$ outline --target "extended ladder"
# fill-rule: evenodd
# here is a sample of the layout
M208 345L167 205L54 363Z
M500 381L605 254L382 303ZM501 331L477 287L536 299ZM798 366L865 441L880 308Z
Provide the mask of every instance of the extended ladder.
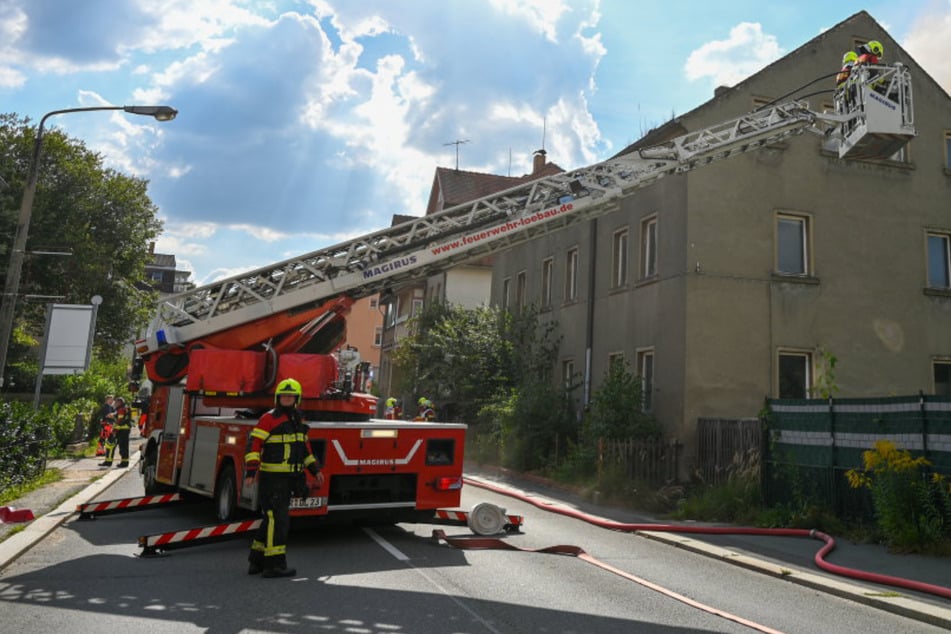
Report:
M542 235L612 211L623 197L667 175L685 172L716 160L747 152L809 130L839 142L843 120L854 120L856 126L864 123L864 109L848 115L816 113L799 101L767 107L735 119L694 132L587 167L539 179L343 243L162 299L146 339L136 343L140 354L147 355L172 345L183 344L278 313L345 294L357 298L383 291L397 283L419 279L431 271L500 251ZM911 94L908 80L899 108L910 108ZM905 130L905 142L915 134L912 127ZM905 77L908 71L896 64L898 75ZM863 134L874 132L866 126Z

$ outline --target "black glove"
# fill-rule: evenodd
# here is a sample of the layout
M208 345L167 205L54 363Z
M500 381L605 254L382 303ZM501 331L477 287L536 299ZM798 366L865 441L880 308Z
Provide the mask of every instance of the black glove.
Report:
M307 470L315 477L320 473L320 469L316 462L313 462L307 466Z

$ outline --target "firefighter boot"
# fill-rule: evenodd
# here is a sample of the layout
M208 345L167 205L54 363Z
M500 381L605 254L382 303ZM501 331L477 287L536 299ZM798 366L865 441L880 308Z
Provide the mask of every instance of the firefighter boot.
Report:
M249 563L248 574L251 575L261 574L264 570L263 561L263 557L258 553L252 552L248 559Z
M296 575L296 569L287 567L285 555L279 555L278 556L264 557L263 564L262 578L269 578L290 577Z

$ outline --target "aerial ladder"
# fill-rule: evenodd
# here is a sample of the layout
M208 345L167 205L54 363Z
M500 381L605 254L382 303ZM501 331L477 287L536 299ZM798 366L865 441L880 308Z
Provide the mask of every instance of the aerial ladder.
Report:
M836 112L816 112L800 101L770 105L733 119L586 167L546 177L348 241L161 299L146 336L135 344L145 359L153 381L174 381L182 378L190 348L199 345L246 348L287 332L319 331L322 323L343 315L353 300L378 293L458 263L504 250L542 235L613 211L624 197L669 175L684 173L715 161L755 150L807 131L819 134L837 149L841 159L887 159L915 136L910 72L904 65L862 66L855 68L848 92L836 97Z
M100 503L80 510L89 516L177 502L179 492L214 498L218 521L233 521L238 508L256 509L256 491L241 487L245 443L254 420L243 414L272 406L271 388L278 377L294 376L304 382L303 409L311 415L308 438L326 476L323 486L292 504L292 516L379 513L404 521L435 517L460 500L465 424L372 420L375 398L336 386L337 366L323 361L339 348L347 313L355 300L389 290L459 263L489 255L617 209L624 198L666 176L685 173L713 162L756 150L804 132L815 133L843 159L887 160L915 136L910 72L902 65L858 67L847 90L836 95L834 112L817 112L800 100L768 105L753 112L585 167L539 179L345 242L161 299L145 337L136 342L136 350L156 389L151 401L147 439L140 450L146 497ZM200 542L253 529L253 522L143 537L145 549L167 548L173 542ZM520 526L521 519L485 505L467 518L482 533ZM440 519L459 522L460 515Z

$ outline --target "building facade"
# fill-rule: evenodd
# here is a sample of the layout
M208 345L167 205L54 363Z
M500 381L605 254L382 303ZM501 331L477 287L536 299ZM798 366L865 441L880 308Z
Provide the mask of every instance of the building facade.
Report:
M816 92L816 79L837 71L844 52L875 38L885 45L884 63L904 63L913 74L916 139L888 161L840 160L825 138L807 134L656 182L622 200L618 211L538 239L496 256L492 287L493 302L507 307L536 302L558 323L563 337L559 373L583 378L579 407L588 400L612 361L624 359L643 382L646 409L654 413L668 434L684 443L688 465L695 456L697 419L756 417L766 397L813 397L823 385L838 398L948 392L951 366L951 286L948 273L951 232L951 98L866 12L859 12L734 87L718 89L715 98L653 131L620 154L728 120L785 96ZM805 98L814 110L832 110L833 78L819 79L830 92Z

